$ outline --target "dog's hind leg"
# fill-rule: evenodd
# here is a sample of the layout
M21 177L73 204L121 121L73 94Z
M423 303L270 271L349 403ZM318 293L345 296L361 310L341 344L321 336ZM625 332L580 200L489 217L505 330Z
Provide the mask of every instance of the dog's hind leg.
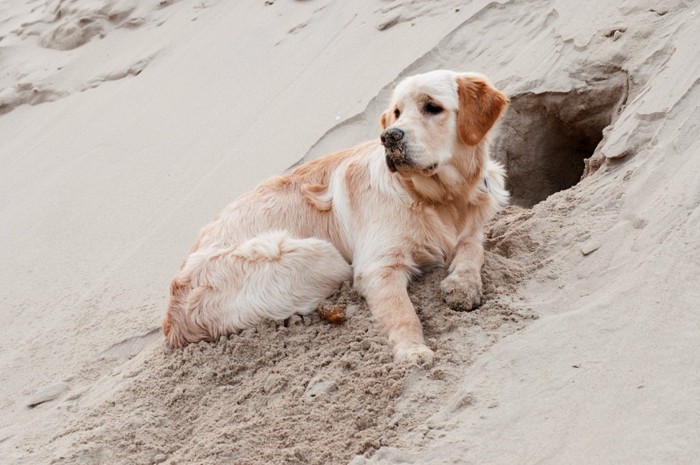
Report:
M352 277L352 269L333 245L327 241L315 238L299 239L293 238L285 231L276 231L261 235L246 242L234 251L236 271L245 277L231 302L231 308L236 310L231 314L231 323L235 326L248 326L266 318L281 320L296 314L307 314L317 309L321 302L345 281Z
M257 236L236 247L196 252L192 255L175 281L182 280L184 275L188 277L190 290L187 296L171 297L171 304L164 326L170 345L176 347L200 340L215 340L219 337L251 326L265 319L283 320L297 313L307 314L315 310L326 297L352 276L351 267L332 244L324 240L314 238L300 239L293 238L285 231L274 231Z

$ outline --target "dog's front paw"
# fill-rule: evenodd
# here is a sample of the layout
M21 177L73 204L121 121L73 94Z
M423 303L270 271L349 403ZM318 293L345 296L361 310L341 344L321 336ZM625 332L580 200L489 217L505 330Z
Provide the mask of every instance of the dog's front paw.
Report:
M406 344L399 344L394 349L394 360L398 363L405 363L419 365L427 368L431 366L433 362L434 355L432 350L423 344L417 343L410 343Z
M482 282L479 274L463 274L452 274L446 277L441 283L441 290L445 301L451 309L458 311L466 311L473 310L481 304L482 290Z

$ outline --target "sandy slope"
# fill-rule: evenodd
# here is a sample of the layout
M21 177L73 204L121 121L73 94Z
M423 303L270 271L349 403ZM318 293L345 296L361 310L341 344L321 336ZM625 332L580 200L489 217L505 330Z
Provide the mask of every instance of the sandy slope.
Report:
M700 266L700 109L700 22L694 1L588 1L585 7L565 0L519 2L301 1L240 2L20 1L0 1L0 248L1 308L0 463L341 463L360 453L353 463L698 463L700 422L700 318L696 280ZM164 350L158 329L169 281L198 229L238 193L298 161L376 135L376 119L393 83L403 75L438 67L486 72L514 101L494 143L494 154L509 164L518 203L527 207L562 187L589 155L587 179L531 208L511 207L490 225L485 280L488 298L482 310L469 314L453 314L438 301L433 274L411 289L431 346L437 351L436 367L427 372L393 366L360 301L349 292L340 297L352 315L344 327L332 327L313 318L284 325L269 323L239 337L174 352Z

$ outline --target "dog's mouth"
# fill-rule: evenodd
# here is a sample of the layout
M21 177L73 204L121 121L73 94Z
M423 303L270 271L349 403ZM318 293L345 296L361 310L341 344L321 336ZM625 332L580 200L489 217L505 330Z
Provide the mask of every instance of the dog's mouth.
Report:
M408 161L405 153L405 149L397 147L393 147L389 148L386 148L385 155L386 153L386 163L389 169L392 173L398 171L398 169L408 164Z
M438 162L432 162L428 164L418 162L416 161L427 157L421 157L420 154L424 152L421 147L413 146L409 144L404 131L397 128L392 128L381 134L381 142L385 149L385 157L387 166L392 173L399 171L411 171L426 176L432 176L438 167Z
M417 172L425 176L432 176L438 168L439 164L434 162L426 166L420 166L416 164L408 154L406 145L402 144L401 146L391 147L387 147L385 151L387 168L393 173L400 171L410 171Z

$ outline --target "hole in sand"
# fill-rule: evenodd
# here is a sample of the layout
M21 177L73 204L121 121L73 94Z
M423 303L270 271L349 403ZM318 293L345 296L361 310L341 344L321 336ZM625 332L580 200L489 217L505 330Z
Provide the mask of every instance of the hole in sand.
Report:
M511 194L511 202L516 205L529 208L556 192L570 188L580 181L584 172L585 160L591 157L603 137L603 129L609 125L618 114L627 97L627 76L621 72L589 83L586 89L568 92L523 93L511 97L511 104L502 121L491 152L493 157L507 167L507 187Z

